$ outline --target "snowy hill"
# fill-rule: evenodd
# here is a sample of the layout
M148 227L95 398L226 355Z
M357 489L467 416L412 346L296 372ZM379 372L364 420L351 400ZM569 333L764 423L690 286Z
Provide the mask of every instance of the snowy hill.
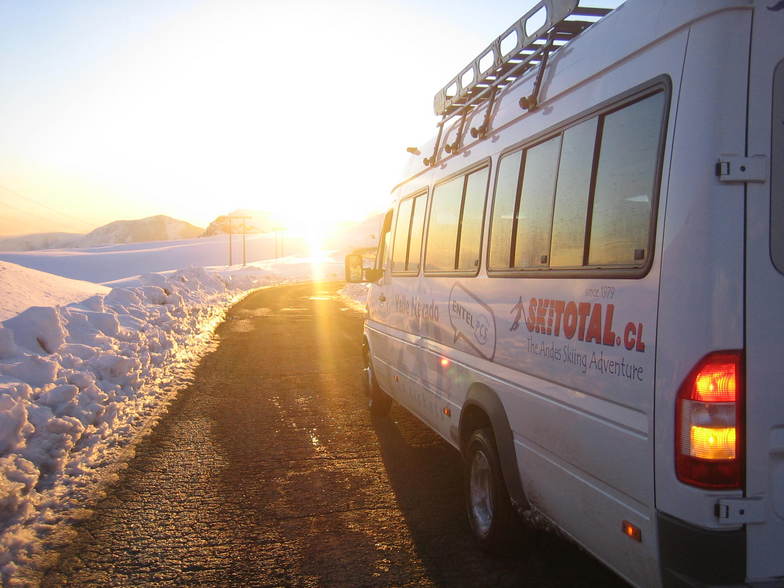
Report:
M0 251L26 251L61 248L68 247L77 247L79 242L85 235L77 233L54 232L50 233L39 233L8 237L0 237Z
M0 238L0 251L15 252L68 248L86 248L107 245L186 239L199 236L204 232L201 228L181 220L163 215L158 215L140 219L115 221L97 228L85 235L73 233L40 233Z
M196 237L202 234L202 229L184 221L163 215L159 215L141 219L116 221L100 227L87 234L78 242L78 247L91 247L105 245L186 239Z

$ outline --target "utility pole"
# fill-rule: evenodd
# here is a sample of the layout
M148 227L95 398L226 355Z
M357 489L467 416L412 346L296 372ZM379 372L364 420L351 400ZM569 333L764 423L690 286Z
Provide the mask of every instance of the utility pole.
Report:
M247 228L245 221L251 219L251 216L233 215L227 215L228 223L228 256L229 266L233 265L232 264L232 219L242 220L242 265L246 266L246 244L245 237Z
M242 262L243 267L247 266L246 265L246 223L243 219L242 226L242 257L243 261Z
M281 258L284 256L285 230L281 227L275 227L273 230L274 236L274 240L275 258Z
M232 217L228 215L228 265L231 266L232 264L232 230L231 225Z

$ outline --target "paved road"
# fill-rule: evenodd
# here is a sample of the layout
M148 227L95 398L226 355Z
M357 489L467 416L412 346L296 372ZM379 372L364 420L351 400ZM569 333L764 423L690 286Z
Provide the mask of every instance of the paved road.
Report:
M136 458L92 517L81 525L77 539L44 579L44 585L228 585L367 586L372 585L527 586L608 586L621 584L611 572L570 544L540 532L520 539L505 556L489 558L474 547L463 512L460 460L457 453L399 407L394 407L390 418L372 422L364 406L359 387L361 317L334 298L337 284L283 286L255 293L233 308L227 320L218 330L219 346L198 367L194 385L182 394L152 435L140 445Z

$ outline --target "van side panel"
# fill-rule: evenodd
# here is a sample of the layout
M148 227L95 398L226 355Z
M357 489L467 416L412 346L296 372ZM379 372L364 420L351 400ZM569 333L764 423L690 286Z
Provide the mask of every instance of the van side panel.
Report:
M424 277L416 284L409 278L392 279L393 300L400 300L400 325L406 312L420 315L421 346L427 351L412 376L428 394L421 396L405 391L401 374L394 396L454 443L461 408L472 385L479 383L493 390L502 402L512 428L516 459L526 495L532 504L600 558L607 561L626 578L639 585L657 585L658 579L653 467L653 411L659 271L657 257L646 276L628 279L505 277L488 277L483 270L478 277ZM565 92L545 108L498 132L492 148L497 152L525 137L536 134L635 87L666 75L673 82L665 94L675 104L687 40L687 30L665 38L629 62L617 65L573 92ZM533 328L531 302L539 299L574 303L590 310L582 319L581 336ZM621 533L624 519L641 528L643 540L640 544ZM666 192L670 150L664 147L661 192ZM674 131L674 116L665 114L667 137ZM661 247L662 233L660 225L655 236L655 250ZM498 156L492 160L493 178L498 170ZM401 354L395 358L402 367L406 361ZM412 310L435 307L438 312ZM444 417L444 408L451 410L451 418ZM488 199L487 217L493 207Z

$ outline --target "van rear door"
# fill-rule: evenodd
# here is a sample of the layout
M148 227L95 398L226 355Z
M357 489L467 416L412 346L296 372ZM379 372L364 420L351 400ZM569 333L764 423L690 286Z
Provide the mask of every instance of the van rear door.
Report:
M784 576L784 558L781 553L784 542L784 34L784 2L768 0L755 2L750 70L748 120L748 153L751 173L746 190L747 225L746 230L746 424L747 461L746 502L751 508L736 511L736 516L747 516L747 577L754 581Z

